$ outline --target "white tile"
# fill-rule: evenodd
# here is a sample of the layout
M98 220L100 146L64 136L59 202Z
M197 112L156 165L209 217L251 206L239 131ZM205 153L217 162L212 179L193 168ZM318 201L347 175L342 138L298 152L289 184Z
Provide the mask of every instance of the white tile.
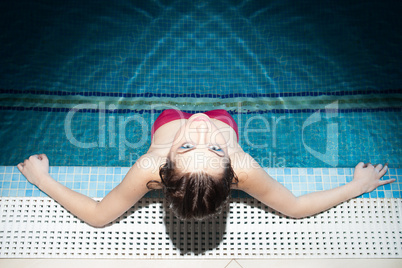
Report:
M280 268L290 268L294 267L299 268L336 268L340 267L345 268L357 268L355 267L374 268L382 267L387 268L398 268L402 267L402 259L273 259L269 260L268 259L264 260L237 260L238 264L240 264L242 268L267 268L271 267Z
M134 260L110 260L103 259L99 260L91 259L0 259L0 267L5 268L40 268L47 267L68 268L72 267L77 268L92 268L90 267L103 268L115 267L124 268L151 268L155 267L160 268L206 268L267 268L271 267L280 268L287 268L291 267L304 268L336 268L340 267L345 268L354 268L358 267L373 268L383 267L384 268L397 268L402 267L402 259L264 259L254 260L236 259L235 261L225 260Z
M237 261L233 259L234 260L231 260L229 264L226 266L224 267L227 268L243 268Z

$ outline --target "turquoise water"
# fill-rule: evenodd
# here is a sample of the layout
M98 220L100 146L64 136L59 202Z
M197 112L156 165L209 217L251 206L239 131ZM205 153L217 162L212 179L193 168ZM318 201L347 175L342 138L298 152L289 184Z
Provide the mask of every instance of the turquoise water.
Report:
M402 85L401 52L402 36L398 34L402 26L399 17L402 5L393 1L330 2L316 1L157 1L69 1L61 4L50 1L18 1L18 3L0 3L1 10L8 10L1 16L0 53L0 140L1 146L0 165L15 165L33 153L47 153L52 166L129 166L149 147L152 122L163 109L176 108L193 112L221 108L228 110L239 124L241 145L265 167L354 167L358 162L389 163L390 167L400 168L402 160L401 144Z

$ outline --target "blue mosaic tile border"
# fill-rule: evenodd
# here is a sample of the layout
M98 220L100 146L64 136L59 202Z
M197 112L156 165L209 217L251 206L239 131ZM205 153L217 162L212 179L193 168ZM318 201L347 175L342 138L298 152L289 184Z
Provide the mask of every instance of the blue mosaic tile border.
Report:
M317 109L265 109L267 110L251 111L232 111L228 110L228 114L263 114L267 113L280 114L292 114L309 113L313 113L317 111ZM99 113L100 111L106 114L122 114L136 112L140 114L145 113L160 113L164 110L124 109L116 109L112 110L104 109L77 109L76 112L81 113ZM61 112L68 113L72 108L62 108L40 107L20 107L4 106L0 106L0 110L25 111L55 112ZM341 109L337 109L337 112L342 113L353 113L357 112L361 113L372 112L402 112L402 108L384 107L386 108L357 108ZM188 110L180 110L184 112L194 113L194 111ZM200 110L200 112L204 112L207 110Z
M58 181L69 188L88 196L95 198L102 198L121 182L129 169L128 167L104 167L54 166L49 168L51 176ZM353 168L270 168L266 169L270 175L285 186L297 196L312 192L334 188L342 185L352 180L353 174ZM9 197L46 197L47 195L41 191L35 186L29 183L19 171L17 167L9 166L0 166L0 196ZM391 167L383 179L395 178L396 182L381 187L370 193L364 194L359 197L366 198L402 198L402 169L392 169ZM152 191L145 196L147 197L161 197L161 191ZM234 191L232 197L248 197L247 194L240 191Z
M219 98L221 99L242 97L249 98L259 98L264 97L275 98L284 97L323 96L321 95L336 96L360 95L381 94L395 94L402 93L402 89L364 90L341 91L327 92L294 92L272 93L240 93L218 94L206 94L192 93L188 94L170 93L154 93L150 92L144 93L131 93L109 92L75 92L61 91L39 90L26 90L4 89L0 89L0 94L27 94L42 95L65 96L74 96L99 97L140 98L159 97L174 98L179 97L202 98Z

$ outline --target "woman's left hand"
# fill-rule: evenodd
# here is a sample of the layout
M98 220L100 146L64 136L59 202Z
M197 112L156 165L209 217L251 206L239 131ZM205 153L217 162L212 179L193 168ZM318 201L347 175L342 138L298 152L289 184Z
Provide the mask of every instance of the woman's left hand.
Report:
M379 164L373 166L371 163L366 163L361 162L357 164L354 171L353 182L359 185L362 194L365 193L370 192L376 189L377 187L394 182L396 179L380 180L386 173L388 169L388 164L383 165Z
M40 184L50 177L49 172L49 161L46 155L44 154L41 154L37 155L33 155L31 156L22 163L19 163L17 166L21 173L26 177L29 182L39 187Z

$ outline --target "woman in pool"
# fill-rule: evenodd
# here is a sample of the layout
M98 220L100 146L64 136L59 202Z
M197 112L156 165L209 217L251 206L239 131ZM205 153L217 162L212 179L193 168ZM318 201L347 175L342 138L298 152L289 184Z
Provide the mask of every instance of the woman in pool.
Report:
M45 154L33 155L17 166L26 178L72 213L92 226L101 227L113 221L135 204L142 196L152 189L163 189L169 205L177 217L183 219L203 219L220 212L229 199L231 189L238 189L246 192L268 206L290 217L301 218L321 212L352 198L373 190L379 186L393 182L395 180L380 180L387 171L387 165L375 165L360 163L355 167L353 181L336 188L295 197L290 191L267 174L259 164L248 154L244 152L238 143L238 128L232 117L224 110L215 110L204 113L191 114L171 109L163 112L154 123L151 133L152 141L147 153L140 157L131 168L121 183L99 202L69 189L54 180L49 174L49 161Z

